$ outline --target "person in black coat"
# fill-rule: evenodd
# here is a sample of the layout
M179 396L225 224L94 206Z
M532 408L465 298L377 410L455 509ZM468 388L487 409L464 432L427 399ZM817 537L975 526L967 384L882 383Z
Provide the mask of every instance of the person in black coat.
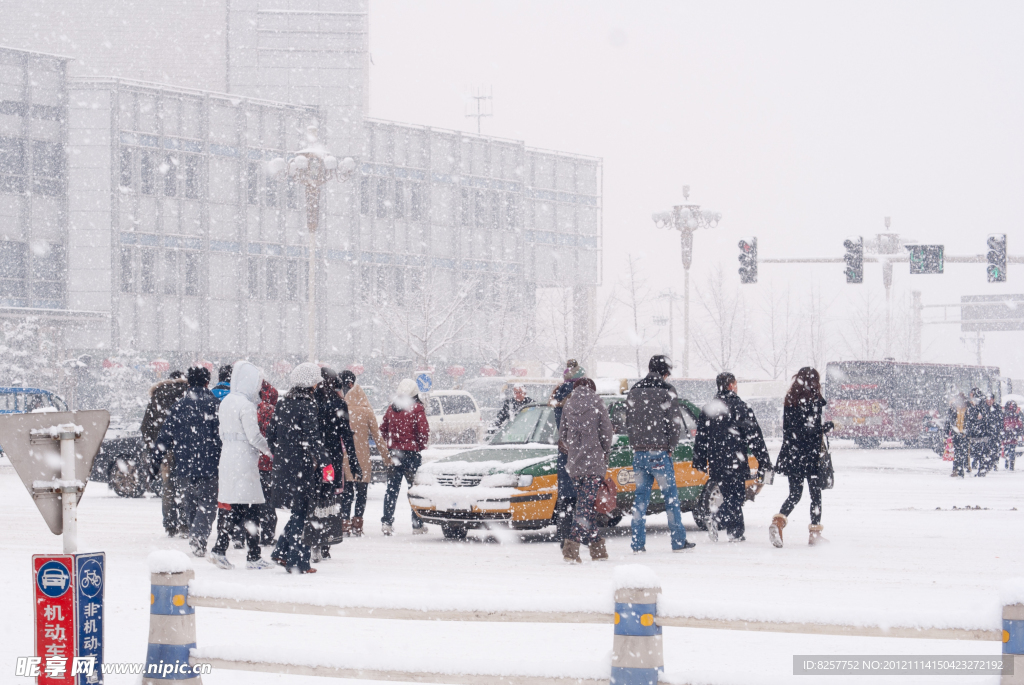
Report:
M759 482L764 482L772 466L760 427L752 410L736 393L736 380L734 375L724 371L717 376L718 395L704 406L699 417L692 466L695 470L706 472L709 476L708 487L717 486L723 498L721 506L708 520L708 531L711 541L718 541L718 528L725 528L731 540L743 540L745 529L742 508L746 493L745 482L750 476L748 455L754 455L758 464L757 477Z
M175 489L182 497L181 510L183 519L189 527L190 546L195 556L203 558L216 513L218 486L218 471L222 443L219 435L218 402L208 388L210 371L202 367L192 367L187 372L188 390L174 406L161 428L156 441L156 449L161 452L171 450L174 455L174 469Z
M951 477L964 477L965 471L970 469L969 458L970 447L967 432L968 411L969 403L965 395L961 392L958 396L954 398L952 404L948 410L944 428L945 435L951 439L953 452L953 466Z
M274 493L277 506L291 510L291 516L271 555L271 559L285 566L289 572L314 573L310 565L311 547L302 543L303 533L311 501L323 480L322 467L328 464L319 418L315 389L321 382L321 373L318 365L308 362L297 366L290 375L292 388L279 400L267 431L267 441L274 455L273 466Z
M346 455L355 455L354 435L350 425L348 406L341 393L342 386L337 373L324 366L321 370L322 382L315 394L317 402L319 423L324 442L326 458L333 468L335 494L339 495L343 493L343 482L344 466ZM330 544L325 544L313 551L313 562L325 558L330 558Z
M804 367L798 371L784 401L783 430L783 444L776 463L776 472L787 475L789 482L789 496L773 519L769 529L769 537L775 547L783 547L783 529L788 522L788 518L802 497L803 484L806 479L811 499L810 514L811 518L809 544L815 544L821 540L822 491L819 476L820 462L825 435L833 426L832 422L822 422L822 411L826 403L821 393L819 372L810 367Z

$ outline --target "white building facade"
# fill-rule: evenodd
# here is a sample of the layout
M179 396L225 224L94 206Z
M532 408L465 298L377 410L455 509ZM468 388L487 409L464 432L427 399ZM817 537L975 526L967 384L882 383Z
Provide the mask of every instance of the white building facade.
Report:
M191 0L174 11L150 0L105 3L120 19L111 21L102 4L15 1L0 38L0 81L0 305L3 316L47 314L68 324L67 351L132 349L179 366L200 360L229 361L244 355L269 365L305 358L309 248L302 187L283 176L269 175L266 162L304 147L310 124L335 155L354 157L357 171L346 181L334 180L323 188L314 273L317 359L341 365L407 357L404 341L389 335L373 309L405 306L424 282L453 292L473 288L467 331L442 354L447 363L488 364L473 338L491 334L494 300L513 298L528 316L537 287L571 288L582 305L579 319L586 325L600 277L601 221L601 159L528 148L523 142L368 119L369 64L367 7L364 1ZM26 52L29 47L67 55L61 58Z

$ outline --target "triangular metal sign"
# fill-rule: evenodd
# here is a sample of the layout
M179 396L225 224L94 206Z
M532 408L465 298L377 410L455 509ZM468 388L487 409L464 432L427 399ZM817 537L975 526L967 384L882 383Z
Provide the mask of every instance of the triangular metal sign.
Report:
M46 435L33 435L32 432L71 423L82 427L82 435L75 440L75 479L87 484L95 456L105 435L109 422L109 413L106 409L74 412L47 412L6 415L0 415L0 444L35 502L51 532L58 535L62 533L62 503L58 492L36 492L35 485L61 479L60 441Z

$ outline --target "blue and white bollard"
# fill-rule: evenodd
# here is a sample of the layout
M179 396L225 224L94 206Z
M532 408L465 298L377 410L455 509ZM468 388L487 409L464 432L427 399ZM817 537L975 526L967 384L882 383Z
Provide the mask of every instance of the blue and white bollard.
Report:
M631 565L616 568L616 579L613 652L610 684L615 685L657 685L659 672L664 672L664 658L661 626L657 622L657 597L661 589L654 574L647 567Z
M193 673L189 661L189 653L196 645L195 609L188 604L188 583L195 575L186 556L180 553L155 553L150 557L151 577L151 603L149 641L143 685L166 685L171 682L187 685L201 685L201 678ZM169 561L164 567L172 570L160 571L160 561ZM181 554L180 558L170 558L167 554ZM163 555L154 563L157 554Z
M1014 669L1013 675L1001 675L1001 685L1024 685L1024 604L1012 604L1003 606L1002 617L1002 654L1007 655L1013 655Z

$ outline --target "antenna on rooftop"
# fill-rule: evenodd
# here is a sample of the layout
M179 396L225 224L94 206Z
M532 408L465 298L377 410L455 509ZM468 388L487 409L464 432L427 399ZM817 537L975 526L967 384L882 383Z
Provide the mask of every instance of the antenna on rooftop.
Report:
M476 118L477 122L477 133L481 134L481 124L482 118L493 116L493 100L492 89L489 85L486 90L482 87L474 87L471 93L466 98L466 107L467 111L465 115L468 118Z

